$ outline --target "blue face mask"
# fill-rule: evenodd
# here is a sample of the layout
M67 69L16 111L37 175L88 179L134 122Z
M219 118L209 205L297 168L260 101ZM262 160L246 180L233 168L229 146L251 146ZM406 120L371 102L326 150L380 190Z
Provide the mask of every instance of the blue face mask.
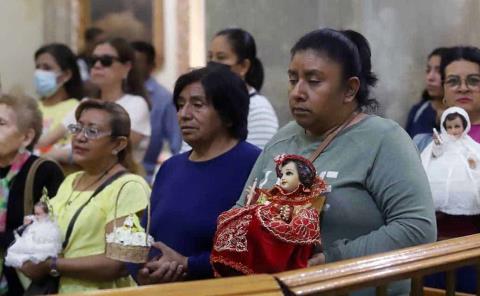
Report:
M36 91L38 95L42 98L48 97L52 95L57 91L60 86L57 82L57 76L56 72L37 69L34 74L34 79Z

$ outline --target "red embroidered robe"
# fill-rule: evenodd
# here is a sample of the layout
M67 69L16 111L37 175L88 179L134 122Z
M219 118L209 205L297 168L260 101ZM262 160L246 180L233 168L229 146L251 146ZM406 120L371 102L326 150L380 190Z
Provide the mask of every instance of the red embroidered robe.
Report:
M222 276L259 273L274 273L294 269L306 267L308 260L312 255L314 245L320 243L319 211L311 205L317 198L325 199L320 194L325 192L326 184L318 177L311 189L306 189L302 184L294 191L290 193L285 193L280 186L276 186L270 190L255 189L257 198L263 194L270 203L265 205L257 204L240 208L235 208L221 214L218 219L213 249L211 255L211 262L216 276ZM287 222L280 218L280 210L282 206L288 206L293 209L291 219Z

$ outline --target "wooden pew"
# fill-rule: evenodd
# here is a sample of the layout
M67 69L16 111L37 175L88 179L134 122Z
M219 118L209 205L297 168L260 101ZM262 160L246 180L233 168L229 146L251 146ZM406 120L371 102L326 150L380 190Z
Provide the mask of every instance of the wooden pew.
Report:
M453 269L467 265L475 265L480 266L480 234L447 240L370 256L363 257L297 270L285 272L273 275L258 275L165 284L122 289L97 291L89 293L71 294L69 295L94 295L103 296L122 295L131 296L162 295L166 296L189 295L263 295L282 295L282 288L290 292L295 295L311 295L315 294L344 295L361 288L376 287L376 295L387 295L386 285L391 282L403 279L412 279L412 295L426 295L430 296L455 295L454 287L451 283L446 291L422 287L422 277L429 274L442 271L449 271L450 276L454 275ZM470 294L457 293L457 295L466 296ZM283 284L281 288L277 280ZM454 277L451 282L455 282Z
M163 284L121 289L102 290L88 293L67 294L80 296L78 295L112 296L116 295L129 296L148 296L152 295L171 296L180 296L189 295L202 296L211 295L224 296L239 295L278 296L284 295L283 294L279 285L273 276L269 275L254 275L250 276L245 276L217 279L184 282L168 284Z
M424 293L421 283L421 277L435 272L451 270L462 266L480 263L480 234L442 241L370 256L358 258L277 274L276 277L296 295L309 295L319 293L326 293L334 295L343 295L360 288L377 287L377 295L382 295L386 293L386 284L396 280L413 278L412 285L412 295L420 295ZM454 294L452 286L446 294Z

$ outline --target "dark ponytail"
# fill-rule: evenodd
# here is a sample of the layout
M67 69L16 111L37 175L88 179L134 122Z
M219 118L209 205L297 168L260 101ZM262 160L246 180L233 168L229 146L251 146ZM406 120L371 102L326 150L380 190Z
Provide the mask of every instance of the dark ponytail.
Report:
M357 76L360 81L360 87L356 97L359 106L374 112L378 108L378 103L374 98L369 98L370 88L375 86L377 79L375 75L372 71L371 58L371 52L368 42L362 34L352 30L348 30L340 31L328 28L324 28L310 32L300 38L291 50L291 59L299 51L313 50L319 54L325 55L330 59L341 65L344 80Z
M252 35L248 32L240 28L229 28L217 32L215 36L226 36L227 39L232 49L238 58L237 62L241 62L245 60L245 59L250 61L250 67L245 76L246 83L254 88L259 92L262 87L264 79L264 71L263 66L261 62L257 57L256 44L254 39Z
M371 106L376 110L378 103L375 99L369 99L370 87L374 87L378 79L372 71L371 56L371 52L369 44L367 40L364 36L357 32L352 30L345 30L341 32L350 39L357 47L361 66L359 79L361 83L360 88L357 95L357 99L362 106Z

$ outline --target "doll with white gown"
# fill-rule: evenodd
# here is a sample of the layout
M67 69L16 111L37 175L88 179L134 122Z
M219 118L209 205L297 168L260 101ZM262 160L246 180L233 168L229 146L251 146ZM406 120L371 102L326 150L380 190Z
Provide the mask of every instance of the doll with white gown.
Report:
M30 261L36 264L45 260L50 257L57 257L62 249L62 244L63 240L60 229L53 219L49 214L49 210L48 206L45 202L41 201L34 205L34 215L24 217L24 225L20 227L24 229L21 235L15 232L15 241L8 249L5 259L5 265L17 268L21 267L25 262Z
M445 213L451 215L475 215L480 214L480 144L475 141L467 134L471 126L468 115L462 108L456 107L452 107L445 110L441 117L441 134L434 135L434 140L425 149L421 154L422 162L427 174L429 180L436 211Z

